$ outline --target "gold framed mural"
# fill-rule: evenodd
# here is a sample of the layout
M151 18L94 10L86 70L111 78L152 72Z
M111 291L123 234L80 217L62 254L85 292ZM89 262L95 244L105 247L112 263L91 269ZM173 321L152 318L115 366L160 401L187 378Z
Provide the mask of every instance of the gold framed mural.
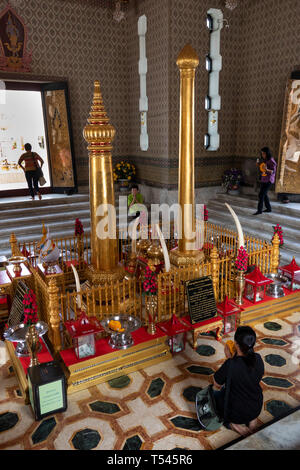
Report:
M281 135L278 160L278 169L275 187L275 191L278 193L300 194L300 79L289 79L287 85L286 91Z
M53 89L44 91L45 103L45 109L48 132L48 140L52 179L52 186L57 188L62 187L74 187L75 183L70 136L69 127L67 107L65 89Z

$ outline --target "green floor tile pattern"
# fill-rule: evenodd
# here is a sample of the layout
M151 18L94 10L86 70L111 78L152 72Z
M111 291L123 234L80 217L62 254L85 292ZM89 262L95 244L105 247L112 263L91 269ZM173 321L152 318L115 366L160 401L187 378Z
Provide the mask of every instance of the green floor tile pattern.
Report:
M220 345L211 334L198 338L198 346L194 351L188 343L184 353L174 356L173 360L130 374L121 376L82 392L68 396L69 405L72 405L70 418L63 413L49 417L36 424L28 405L22 405L22 399L18 394L19 388L10 361L0 366L0 378L8 381L7 390L0 401L0 449L12 448L19 443L28 449L50 448L87 450L109 448L105 440L110 433L112 449L124 449L128 450L151 449L157 439L163 441L167 437L172 439L168 449L197 448L197 439L206 449L215 448L237 437L224 428L212 433L203 433L197 418L194 405L196 393L212 381L212 376L225 359ZM300 380L299 367L292 368L291 356L294 352L295 331L300 327L300 312L297 321L281 318L281 325L275 321L261 323L260 328L256 329L257 337L256 352L264 351L267 344L268 352L262 354L266 369L268 365L276 368L271 373L266 370L262 382L263 391L266 396L262 413L264 417L262 423L282 416L300 404ZM14 439L12 429L18 430L21 424L24 428L20 435ZM68 431L69 433L61 445L58 439ZM126 431L124 425L127 414L130 425ZM152 423L147 425L149 419L157 429L157 435L152 429ZM286 333L279 336L284 324ZM193 438L189 441L184 446L184 440ZM218 354L214 363L211 358ZM138 412L136 406L143 407ZM133 412L135 417L129 420ZM229 338L225 337L222 344ZM159 415L160 407L163 414ZM277 336L272 336L273 331ZM214 438L211 442L210 436Z
M90 450L96 448L99 443L101 439L101 437L98 431L92 429L86 428L76 433L72 440L72 443L75 449L80 450Z
M148 390L147 393L151 398L154 398L160 395L162 391L165 384L165 383L161 378L157 378L152 381Z
M281 356L278 354L269 354L265 356L265 361L272 366L282 367L282 366L286 365L286 359Z
M0 414L0 432L6 431L6 430L10 429L16 425L19 420L17 413L7 412L5 413Z
M118 413L120 410L119 406L117 404L113 403L98 401L95 402L88 405L91 409L93 411L100 412L98 413L113 414Z
M56 425L56 421L54 417L53 417L43 420L36 430L32 435L32 440L33 444L36 444L45 441L55 427Z

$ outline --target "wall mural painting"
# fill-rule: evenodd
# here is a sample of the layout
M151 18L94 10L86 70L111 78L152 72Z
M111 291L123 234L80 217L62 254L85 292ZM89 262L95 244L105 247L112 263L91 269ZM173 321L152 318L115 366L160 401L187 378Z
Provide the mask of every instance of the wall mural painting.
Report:
M278 163L279 170L277 173L277 177L275 191L281 193L300 194L300 80L289 79L287 86L285 101L283 121L279 152Z
M47 117L48 134L51 166L52 178L52 185L55 187L74 187L74 178L69 131L65 94L65 90L52 90L45 92L46 118Z
M12 8L8 5L0 14L0 70L30 72L31 57L31 53L27 52L26 48L27 38L27 28L22 20Z

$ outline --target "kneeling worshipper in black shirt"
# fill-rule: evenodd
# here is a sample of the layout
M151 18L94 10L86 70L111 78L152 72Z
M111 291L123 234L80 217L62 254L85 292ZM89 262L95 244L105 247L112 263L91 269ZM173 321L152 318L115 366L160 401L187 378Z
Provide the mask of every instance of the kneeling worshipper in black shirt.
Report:
M224 426L237 432L243 436L247 436L256 430L257 424L257 418L261 411L263 404L263 394L260 386L260 382L264 374L264 364L260 355L254 352L254 347L256 340L256 335L253 329L248 326L239 326L235 332L234 339L235 352L232 354L226 344L225 349L225 354L228 359L223 364L214 375L214 383L213 388L218 412L224 419L224 406L226 383L230 367L229 394L226 407Z

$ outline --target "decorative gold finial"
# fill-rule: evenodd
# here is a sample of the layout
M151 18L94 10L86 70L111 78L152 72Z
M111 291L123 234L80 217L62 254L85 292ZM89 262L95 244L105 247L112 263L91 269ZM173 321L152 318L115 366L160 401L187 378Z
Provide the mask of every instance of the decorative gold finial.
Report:
M186 44L179 54L176 62L177 66L181 69L195 69L199 64L199 59L197 54L193 47L189 44Z
M100 88L100 82L96 79L94 82L94 91L92 104L87 124L84 128L83 135L89 145L87 149L93 153L104 153L112 150L112 146L111 144L115 135L115 128L109 123L109 119L105 110L102 96Z

